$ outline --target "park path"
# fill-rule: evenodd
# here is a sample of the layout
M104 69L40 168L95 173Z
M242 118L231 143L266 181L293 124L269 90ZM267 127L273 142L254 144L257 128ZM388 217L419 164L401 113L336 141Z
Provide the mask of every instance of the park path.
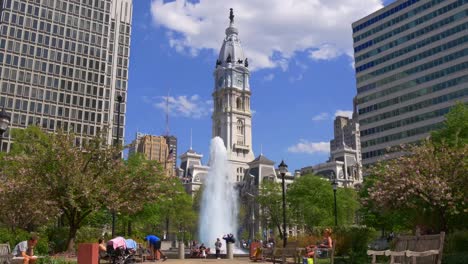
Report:
M182 259L184 260L176 259L168 259L166 262L158 261L155 262L149 261L143 263L150 264L150 263L157 264L162 264L160 263L169 264L189 264L210 263L214 263L225 264L223 263L230 264L241 264L254 263L256 262L252 262L246 257L244 258L236 258L232 260L224 259Z

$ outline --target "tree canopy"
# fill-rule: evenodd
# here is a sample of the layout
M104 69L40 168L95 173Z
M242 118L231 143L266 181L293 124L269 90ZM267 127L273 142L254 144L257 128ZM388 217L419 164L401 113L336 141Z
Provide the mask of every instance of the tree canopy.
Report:
M13 130L15 141L13 149L8 155L4 155L1 160L2 181L0 183L0 195L2 202L0 209L0 215L10 214L11 220L0 218L3 223L8 224L11 228L18 227L25 228L40 224L60 216L64 217L69 228L68 243L68 251L73 248L77 230L82 226L83 220L91 214L105 208L132 214L142 209L144 204L160 197L161 184L163 175L158 163L146 161L141 157L136 156L124 162L118 157L121 149L106 144L105 139L99 135L77 147L74 135L60 131L54 134L48 134L36 127L29 127L25 130Z
M296 180L289 186L287 194L288 199L288 203L292 211L293 219L299 224L303 224L306 229L311 230L317 226L334 226L334 196L332 187L329 181L318 176L310 174L302 176ZM337 190L337 216L339 225L354 224L355 213L358 208L357 194L352 188L343 188L339 187Z
M442 231L447 231L451 228L461 227L466 224L468 209L468 200L466 196L468 189L468 109L466 105L459 103L446 116L446 120L442 129L433 132L430 138L415 145L403 146L401 151L407 154L394 159L381 162L377 164L368 171L371 176L367 178L365 184L367 190L361 191L363 204L367 211L367 220L373 219L380 219L389 213L400 216L400 219L394 218L392 223L391 218L379 222L383 225L404 223L410 228L414 228L418 225L435 232Z

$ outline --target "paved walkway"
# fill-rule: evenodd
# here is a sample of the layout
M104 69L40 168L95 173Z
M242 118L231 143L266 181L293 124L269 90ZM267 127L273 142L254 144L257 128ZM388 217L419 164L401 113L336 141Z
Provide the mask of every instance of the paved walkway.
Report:
M164 262L160 261L153 262L149 261L143 263L151 264L149 263L158 264L162 264L160 263L169 264L188 264L209 263L214 263L225 264L223 263L232 264L241 264L254 263L256 262L252 262L246 257L242 257L244 258L236 258L232 260L224 259L185 259L181 260L177 259L168 259L168 260Z

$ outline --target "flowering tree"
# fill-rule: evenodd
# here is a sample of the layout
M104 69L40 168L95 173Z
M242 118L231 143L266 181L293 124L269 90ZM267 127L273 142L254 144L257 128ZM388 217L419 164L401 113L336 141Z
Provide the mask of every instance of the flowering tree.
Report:
M468 213L466 193L468 185L468 161L467 157L468 145L457 148L452 148L443 143L436 146L429 141L420 145L406 147L405 151L410 154L377 165L370 170L370 174L375 176L376 180L373 186L369 187L368 191L369 197L366 201L372 201L374 205L383 210L407 211L414 225L421 224L431 228L435 231L447 230L450 219L459 215Z
M16 206L29 208L33 212L40 211L45 219L57 216L57 212L65 217L69 230L67 245L68 250L72 250L77 232L83 222L90 214L103 208L130 213L134 213L142 209L143 205L147 202L155 200L159 195L159 191L162 175L161 168L157 163L149 162L136 158L124 163L119 157L120 149L106 145L104 137L96 136L79 147L75 145L75 135L61 132L54 134L46 134L36 128L28 128L16 132L15 150L4 158L2 163L3 175L8 181L0 186L0 196L8 195L9 208ZM19 218L24 217L23 210L17 210L14 214ZM34 137L24 136L31 134L34 129ZM10 187L13 183L19 190Z
M25 229L31 231L36 227L47 222L52 216L57 215L58 211L54 204L49 201L44 201L45 190L39 187L37 183L37 178L32 176L35 172L35 164L31 163L29 157L33 153L41 153L41 155L45 152L48 144L48 138L38 127L33 127L15 134L17 141L10 153L12 155L2 155L0 159L0 222L15 232L17 228ZM35 142L40 142L43 144L35 144Z

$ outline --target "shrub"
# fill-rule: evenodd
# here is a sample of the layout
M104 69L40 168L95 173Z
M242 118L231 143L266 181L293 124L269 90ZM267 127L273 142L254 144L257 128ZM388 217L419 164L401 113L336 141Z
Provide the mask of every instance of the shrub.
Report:
M444 246L443 263L458 264L468 263L468 230L464 229L465 230L456 230L446 236Z
M366 252L370 241L375 237L375 230L365 226L354 226L342 226L333 228L332 239L336 244L335 255L345 255L349 256L352 263L359 263L368 261ZM317 242L322 240L322 234L326 227L316 227L305 237L298 237L299 245L304 246L310 244L314 244Z
M12 250L18 243L29 239L31 234L31 233L25 230L21 229L17 229L13 232L6 228L0 228L0 243L8 243ZM48 239L47 235L41 232L35 232L40 237L34 251L36 255L47 255L49 252Z
M20 242L28 239L29 233L26 231L21 229L17 229L14 233L8 229L6 228L0 228L0 243L8 243L13 251L13 247L14 248L16 244Z

